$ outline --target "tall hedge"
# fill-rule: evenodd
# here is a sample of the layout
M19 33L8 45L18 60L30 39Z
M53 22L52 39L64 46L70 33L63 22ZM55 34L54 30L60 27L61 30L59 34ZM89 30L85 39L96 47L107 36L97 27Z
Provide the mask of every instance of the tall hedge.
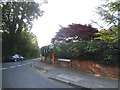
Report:
M112 66L117 66L119 64L120 67L120 64L118 62L118 52L120 51L120 47L118 47L118 43L116 40L116 42L100 41L81 41L81 42L65 43L61 43L55 44L54 53L55 53L55 57L64 58L76 59L81 61L88 60L94 61L99 63L103 65Z
M72 59L76 59L82 61L89 60L94 61L103 65L112 66L117 66L119 65L120 67L120 64L118 62L118 54L120 50L120 48L117 41L114 42L110 41L80 41L80 42L64 43L58 43L54 45L54 51L55 57L61 58ZM48 53L44 53L43 55L48 55L46 54L50 55L50 52L46 52Z

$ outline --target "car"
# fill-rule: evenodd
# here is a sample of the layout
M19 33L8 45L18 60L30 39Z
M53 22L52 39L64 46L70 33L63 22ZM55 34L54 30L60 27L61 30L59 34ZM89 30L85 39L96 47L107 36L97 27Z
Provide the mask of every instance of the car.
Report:
M12 61L23 61L24 57L20 56L22 55L16 54L14 55L9 57L9 60Z

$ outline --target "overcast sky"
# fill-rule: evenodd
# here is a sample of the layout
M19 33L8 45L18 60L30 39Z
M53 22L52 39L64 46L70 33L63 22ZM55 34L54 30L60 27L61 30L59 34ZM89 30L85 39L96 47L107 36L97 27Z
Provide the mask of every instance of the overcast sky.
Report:
M98 20L99 18L99 16L93 11L97 11L96 10L95 8L101 4L103 2L100 0L48 0L48 4L46 4L42 5L41 9L45 11L45 12L42 17L41 16L38 20L37 19L34 23L32 30L33 33L37 35L38 42L40 47L43 46L50 44L51 40L51 38L53 38L60 28L60 26L58 25L66 26L73 23L88 24L90 24L90 21L93 20ZM97 25L91 25L95 28L98 28ZM34 0L38 2L41 0Z

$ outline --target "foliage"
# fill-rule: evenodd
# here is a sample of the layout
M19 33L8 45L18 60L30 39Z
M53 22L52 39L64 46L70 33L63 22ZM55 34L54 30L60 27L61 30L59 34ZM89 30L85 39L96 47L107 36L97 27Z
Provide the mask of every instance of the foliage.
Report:
M17 45L18 49L17 47L17 53L21 47L20 53L21 53L25 56L27 57L25 58L30 58L39 57L40 55L40 48L38 47L37 38L32 32L27 32L23 31L20 38L19 39L19 44ZM26 51L27 51L27 52L26 53Z
M52 39L52 43L61 42L72 42L84 40L91 40L96 37L98 36L94 34L98 32L98 30L97 30L90 25L86 25L76 24L71 24L73 25L68 25L68 27L60 27L62 28L58 31L60 32L57 32L56 36Z
M96 39L107 41L113 40L113 41L117 40L117 42L119 37L118 30L118 26L115 25L113 26L108 30L104 30L104 29L99 31L99 32L95 34L100 36L95 38Z
M35 18L36 20L40 15L41 17L43 13L44 12L40 10L39 5L38 3L32 2L2 2L0 5L0 6L2 9L2 35L3 35L2 39L3 43L2 42L3 50L2 49L3 54L2 55L3 59L10 55L17 53L18 53L27 58L30 58L39 56L39 48L37 44L37 40L36 36L32 33L30 31L31 27L32 29L32 24Z
M62 58L72 59L76 59L82 61L88 60L93 61L99 63L103 65L112 66L117 66L119 65L120 67L120 64L118 62L118 53L120 50L120 46L119 48L118 43L117 41L111 42L113 41L97 41L93 40L95 41L82 41L78 42L64 43L57 43L55 44L54 51L55 57Z
M119 28L120 30L120 25L119 21L120 21L119 15L120 7L120 0L117 0L113 1L107 0L105 4L103 4L97 8L98 12L98 14L103 18L101 19L108 23L108 26L112 26L107 30L102 30L97 33L97 35L99 35L101 36L94 39L98 39L108 41L108 40L111 41L109 40L118 41L120 38L120 32Z
M3 48L2 53L3 59L9 56L9 55L13 55L17 53L20 54L26 58L24 59L34 58L35 57L39 57L40 55L40 48L38 46L37 42L37 38L32 32L28 32L22 31L20 37L18 37L19 42L17 43L15 43L14 50L10 48L12 47L8 44L10 43L9 40L9 33L3 32L2 35L3 43L2 41Z
M2 26L4 31L8 31L13 33L17 33L16 34L23 30L23 28L25 28L30 29L32 25L32 23L35 18L37 19L39 15L40 16L41 16L43 12L39 9L39 4L34 2L7 2L5 3L6 2L2 3L1 8L2 6Z
M110 26L110 24L114 25L118 25L118 24L120 20L119 16L120 6L120 0L116 0L114 1L106 0L108 1L104 4L103 4L97 8L98 12L97 10L98 14L102 17L102 21L103 20L109 24Z

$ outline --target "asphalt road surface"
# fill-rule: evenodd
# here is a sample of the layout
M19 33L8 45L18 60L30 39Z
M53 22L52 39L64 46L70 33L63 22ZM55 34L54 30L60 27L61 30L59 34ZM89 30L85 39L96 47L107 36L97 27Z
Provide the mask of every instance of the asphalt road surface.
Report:
M34 59L30 60L27 60L14 62L10 62L4 63L2 64L2 68L0 68L1 71L2 69L2 88L72 88L72 86L67 85L63 83L59 82L46 78L38 73L35 69L30 67L30 63L33 63L37 61L39 59Z

